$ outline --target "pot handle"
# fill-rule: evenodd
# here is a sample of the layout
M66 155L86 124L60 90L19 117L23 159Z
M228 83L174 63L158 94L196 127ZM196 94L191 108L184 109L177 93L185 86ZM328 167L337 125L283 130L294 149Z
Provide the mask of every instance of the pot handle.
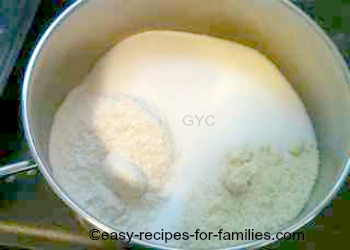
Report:
M24 160L26 161L16 162L18 163L9 164L4 166L0 166L0 179L4 178L9 177L14 174L15 174L32 170L37 168L37 164L32 160Z

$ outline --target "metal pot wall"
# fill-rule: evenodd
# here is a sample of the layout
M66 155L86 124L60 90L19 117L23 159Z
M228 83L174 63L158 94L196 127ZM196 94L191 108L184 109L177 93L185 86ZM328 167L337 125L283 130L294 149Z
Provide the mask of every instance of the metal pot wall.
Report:
M313 192L308 203L300 215L280 230L294 232L312 219L329 203L346 178L350 167L350 78L348 69L338 50L321 29L307 16L287 1L253 0L221 0L217 1L187 0L166 1L162 0L78 0L62 13L51 25L38 43L27 68L23 85L22 100L23 121L27 138L36 163L52 188L62 200L78 214L92 225L107 232L119 231L100 222L93 214L89 214L75 203L56 181L51 172L48 154L48 146L50 130L55 112L69 91L80 83L96 60L113 45L127 36L142 30L153 29L168 29L202 33L238 41L259 50L276 63L301 97L314 123L319 145L321 163L319 176ZM239 250L244 247L260 247L271 242L261 240L231 247ZM161 248L166 247L153 245L135 239L134 242L146 246ZM25 165L12 165L7 170L17 171Z

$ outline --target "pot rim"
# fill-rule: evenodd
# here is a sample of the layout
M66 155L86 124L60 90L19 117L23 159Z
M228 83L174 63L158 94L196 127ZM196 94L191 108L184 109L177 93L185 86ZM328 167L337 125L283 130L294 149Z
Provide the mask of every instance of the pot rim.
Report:
M50 172L41 159L40 154L36 149L36 144L32 134L31 121L28 109L28 98L29 88L32 78L32 73L35 67L37 61L46 42L58 26L68 17L89 1L83 0L76 0L61 13L55 19L41 37L37 43L28 63L25 73L21 95L21 108L22 120L24 127L24 132L33 156L38 165L41 172L44 176L52 190L76 213L92 225L101 230L109 233L114 232L121 232L101 222L76 204L63 190L57 183ZM309 17L309 16L288 0L279 0L285 7L290 9L302 18L319 36L333 53L339 67L339 69L343 71L344 77L350 88L350 75L345 61L337 47L316 22ZM282 233L292 232L296 231L308 223L318 215L334 198L345 181L350 171L350 157L348 157L343 170L337 181L324 199L310 212L293 225L286 227L281 230ZM270 240L258 240L226 248L232 250L262 247L277 241L277 233L273 233ZM136 239L132 239L131 243L158 249L176 249L169 247L155 244L141 240Z

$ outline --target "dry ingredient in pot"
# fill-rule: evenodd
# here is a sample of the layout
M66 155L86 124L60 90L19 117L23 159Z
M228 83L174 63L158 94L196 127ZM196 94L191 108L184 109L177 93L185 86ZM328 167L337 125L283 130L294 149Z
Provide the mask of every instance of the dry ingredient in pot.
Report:
M131 36L114 47L99 60L81 85L77 86L67 97L56 114L50 137L50 159L54 174L58 182L75 202L98 219L116 229L138 232L143 231L178 231L194 232L198 227L203 231L243 231L247 228L262 232L275 232L297 216L306 204L318 173L318 151L312 124L302 103L287 80L269 60L255 50L233 42L207 36L173 31L148 31ZM240 243L215 239L210 241L170 241L167 246L202 248L225 247ZM211 126L195 123L189 125L184 123L184 116L215 117L215 124Z

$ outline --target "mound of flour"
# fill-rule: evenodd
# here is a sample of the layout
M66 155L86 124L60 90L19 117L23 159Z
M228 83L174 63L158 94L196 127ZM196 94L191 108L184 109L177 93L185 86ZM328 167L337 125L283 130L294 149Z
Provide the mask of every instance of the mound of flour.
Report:
M222 228L226 231L243 231L249 229L272 232L277 231L301 212L308 199L318 173L318 153L313 127L302 103L288 82L273 64L256 51L236 43L206 36L170 31L150 31L135 35L118 44L99 60L84 81L69 94L56 114L50 137L50 159L54 175L61 186L80 206L100 220L116 229L138 232L143 231L179 231L194 232L198 227L203 231L217 231ZM232 246L232 241L184 241L171 241L167 246L190 247L205 247ZM184 117L209 116L216 118L214 127L195 121L190 127L184 123Z

